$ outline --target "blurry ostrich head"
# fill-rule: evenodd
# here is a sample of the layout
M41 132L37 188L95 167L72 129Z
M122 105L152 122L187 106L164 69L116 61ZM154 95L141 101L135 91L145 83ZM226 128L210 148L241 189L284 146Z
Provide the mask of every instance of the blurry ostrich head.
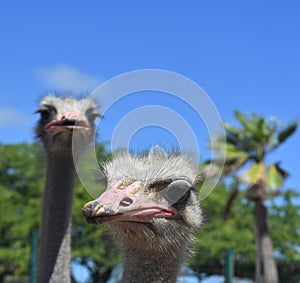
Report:
M65 156L72 156L72 144L79 152L95 137L95 127L94 122L96 118L101 116L98 111L98 107L97 103L90 99L86 98L80 99L76 99L72 97L60 97L52 95L49 95L40 100L38 111L35 112L41 114L36 129L36 136L42 140L48 154L53 155L59 154Z

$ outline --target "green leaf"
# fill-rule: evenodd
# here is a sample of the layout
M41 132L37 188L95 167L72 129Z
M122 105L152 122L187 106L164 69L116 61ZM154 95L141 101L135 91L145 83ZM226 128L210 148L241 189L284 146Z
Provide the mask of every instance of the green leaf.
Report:
M280 166L280 162L277 162L273 165L275 165L277 170L278 170L284 180L285 179L289 176L289 173Z
M268 184L270 188L270 189L274 190L281 186L282 186L283 182L284 182L284 178L282 177L281 173L277 168L275 164L273 164L268 168L267 175Z
M235 136L239 134L240 132L240 130L234 127L228 123L224 122L223 125L225 129L230 135L234 135Z
M226 147L226 158L239 158L243 159L247 157L247 154L243 151L239 149L233 144L227 144Z
M247 119L245 115L238 111L235 111L234 114L237 120L247 129L249 129L250 125L250 123L248 119Z
M247 170L246 173L248 179L251 183L255 183L264 178L265 171L265 167L263 163L261 161L260 163L256 163L251 166L250 169Z
M295 122L289 125L278 133L278 140L279 144L283 143L286 139L290 137L296 130L298 126L298 124L299 123Z

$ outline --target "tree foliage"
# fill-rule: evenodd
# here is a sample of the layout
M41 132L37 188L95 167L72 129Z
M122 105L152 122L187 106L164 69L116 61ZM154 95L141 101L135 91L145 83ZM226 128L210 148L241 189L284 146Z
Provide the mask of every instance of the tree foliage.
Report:
M296 131L298 124L295 122L280 130L278 121L274 119L266 119L259 115L254 114L247 116L238 111L235 111L235 117L239 123L238 128L228 123L224 123L226 139L218 138L213 146L222 154L225 161L225 167L220 169L225 177L232 176L242 184L244 184L246 198L254 203L255 230L256 252L255 282L263 281L267 283L274 283L278 282L278 272L276 264L273 258L273 247L272 238L269 232L267 209L265 202L269 197L278 196L288 174L281 166L279 162L268 164L266 161L270 153L283 143ZM231 194L230 198L230 203L236 194L236 189ZM212 162L218 167L220 163L219 159ZM230 210L229 201L226 206ZM241 168L245 169L241 174Z
M253 203L246 199L242 193L238 195L233 203L226 220L223 219L224 211L226 207L227 200L236 184L220 182L211 194L201 202L205 220L204 224L195 241L194 254L189 261L191 268L200 276L203 272L207 275L216 274L225 274L224 259L225 249L229 247L233 248L235 256L235 275L238 276L252 278L254 274L255 262L255 238L253 233L255 224L253 216ZM280 196L269 203L269 214L268 219L273 241L276 258L279 268L280 282L299 282L291 280L299 280L300 258L299 250L300 244L300 204L294 203L300 195L293 190L287 190Z
M39 144L27 144L6 145L0 145L0 195L1 199L0 206L1 215L0 222L0 282L3 282L5 276L12 274L19 276L28 274L30 249L30 233L32 229L39 228L41 220L41 203L44 186L45 168L45 156ZM91 282L106 282L103 278L107 278L114 266L120 259L118 252L112 245L111 237L106 233L104 227L93 226L86 223L81 211L81 207L88 201L92 199L79 182L76 183L73 210L72 255L75 260L89 268L91 275ZM104 159L107 155L102 144L97 147L97 153L100 161ZM97 278L98 281L93 280Z
M19 276L28 275L29 269L30 240L29 238L31 230L39 227L41 219L41 203L44 186L45 166L45 156L39 144L31 144L0 145L0 209L1 213L0 222L0 282L3 282L5 275L13 274ZM197 236L194 247L195 253L188 263L198 274L202 272L211 273L222 273L224 249L228 247L234 247L236 263L236 272L251 276L253 274L254 252L254 238L253 231L254 223L252 215L252 204L241 195L238 195L230 210L226 222L223 218L227 200L235 183L220 183L214 191L202 203L205 220L205 224ZM105 227L91 225L86 223L81 211L81 207L92 198L79 182L77 182L75 192L73 210L72 254L73 261L86 266L90 273L89 282L106 282L112 270L121 259L119 249ZM281 202L273 201L269 203L269 223L279 266L283 270L288 270L287 274L291 274L291 268L298 268L300 261L299 255L300 235L300 208L293 202L297 196L292 190L283 195ZM108 157L103 146L99 145L96 150L100 161ZM291 282L287 278L284 282ZM247 274L247 270L252 273Z
M21 274L28 273L29 251L29 237L31 229L39 227L41 207L41 196L43 188L43 181L44 169L42 157L38 145L34 144L20 144L16 145L0 145L0 195L1 199L0 206L1 215L0 224L0 283L6 274Z

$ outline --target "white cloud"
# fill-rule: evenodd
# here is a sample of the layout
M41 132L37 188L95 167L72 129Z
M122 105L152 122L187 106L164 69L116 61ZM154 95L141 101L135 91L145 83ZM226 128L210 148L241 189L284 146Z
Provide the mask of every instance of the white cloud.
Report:
M30 127L34 124L34 119L33 115L29 115L29 114L14 108L10 107L6 106L8 107L1 107L0 110L0 130L4 128L17 128L22 129Z
M101 79L98 77L89 75L82 72L75 68L65 65L61 64L50 68L41 68L36 70L35 73L38 79L47 87L56 90L68 91L72 91L78 93L86 92L91 91L101 84Z

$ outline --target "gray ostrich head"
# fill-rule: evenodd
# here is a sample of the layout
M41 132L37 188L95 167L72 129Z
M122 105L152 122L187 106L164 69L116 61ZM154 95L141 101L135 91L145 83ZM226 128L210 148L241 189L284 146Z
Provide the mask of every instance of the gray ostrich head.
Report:
M87 143L93 139L95 134L94 123L95 118L101 116L98 111L98 105L93 100L86 98L80 99L76 99L72 97L60 97L52 95L49 95L40 100L38 111L35 112L40 114L40 119L38 122L36 129L36 136L42 140L48 154L53 155L57 155L72 156L72 144L76 146L79 151L87 145Z
M109 162L104 165L103 172L107 181L107 188L97 199L86 204L82 209L88 223L97 224L109 224L116 235L127 249L133 250L137 253L158 253L168 255L182 247L183 251L198 230L202 221L200 206L193 186L198 176L198 166L192 162L188 156L172 154L168 155L157 147L151 149L148 155L142 157L138 156L132 156L128 153L119 153Z

